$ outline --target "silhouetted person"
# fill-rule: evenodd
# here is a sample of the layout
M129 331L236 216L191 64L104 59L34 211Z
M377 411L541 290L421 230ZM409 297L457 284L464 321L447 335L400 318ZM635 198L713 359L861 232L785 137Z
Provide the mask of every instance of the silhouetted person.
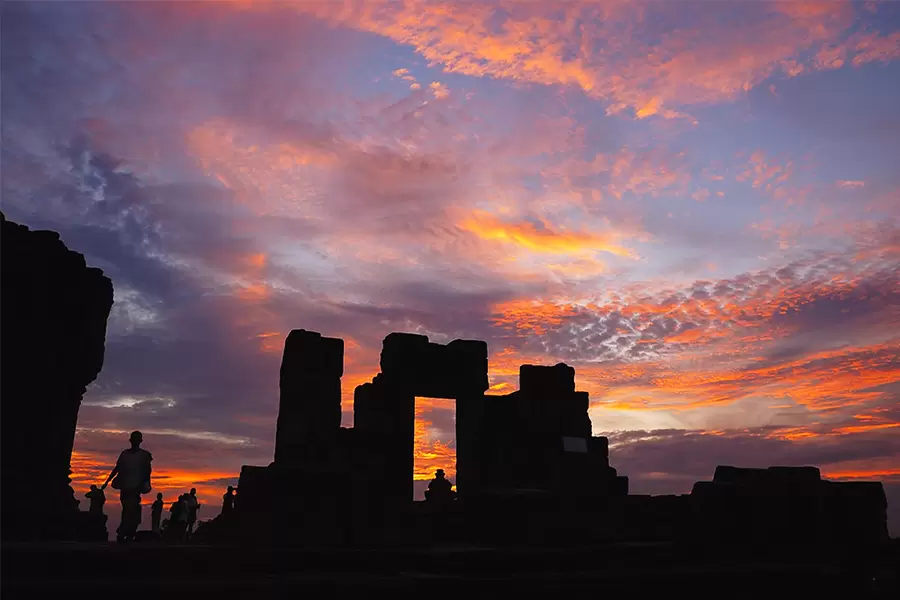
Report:
M234 493L234 486L228 486L226 492L223 496L223 502L221 514L226 518L233 512L234 508L234 502L235 498Z
M196 488L192 488L189 494L185 495L186 513L186 531L185 536L188 540L193 532L193 528L197 518L197 514L200 508L200 504L196 494Z
M140 448L143 439L141 431L134 431L130 436L131 447L123 451L118 458L116 465L103 485L103 490L112 481L113 488L120 490L120 499L122 506L122 515L117 537L120 542L133 540L141 521L141 494L148 493L151 489L150 481L152 456L150 452Z
M160 533L160 525L162 513L164 506L162 493L158 493L155 500L152 505L151 510L151 529L154 534L159 535Z
M105 501L105 494L103 490L96 485L92 484L89 491L85 495L90 501L90 512L96 514L103 514L103 508Z
M445 473L443 469L437 469L433 480L429 483L428 488L425 492L426 501L441 503L448 502L454 499L456 493L452 491L452 483L445 477Z
M184 537L187 518L187 506L185 500L186 494L181 494L177 499L170 507L171 516L169 522L169 527L172 539L180 540Z

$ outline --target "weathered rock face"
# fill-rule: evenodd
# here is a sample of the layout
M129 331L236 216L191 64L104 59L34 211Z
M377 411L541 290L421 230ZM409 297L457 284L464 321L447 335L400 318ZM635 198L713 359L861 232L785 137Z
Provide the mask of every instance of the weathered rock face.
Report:
M2 510L4 539L29 538L66 538L72 535L78 504L69 485L70 463L79 408L86 388L97 376L103 364L107 321L113 302L112 282L99 269L87 267L83 255L68 249L54 231L30 231L27 227L6 220L0 212L2 222L0 282L1 359L0 398L2 405Z

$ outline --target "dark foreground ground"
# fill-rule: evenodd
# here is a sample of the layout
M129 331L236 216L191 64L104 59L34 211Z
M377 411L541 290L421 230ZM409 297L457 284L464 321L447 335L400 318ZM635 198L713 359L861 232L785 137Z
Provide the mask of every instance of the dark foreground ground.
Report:
M625 598L651 595L745 597L801 595L850 598L871 597L900 598L900 545L896 541L878 550L783 547L777 550L690 548L666 544L619 544L577 549L454 548L432 549L348 550L274 549L145 543L122 546L107 544L4 545L2 551L2 598L59 598L110 593L130 598L214 597L295 598L305 594L314 597L367 597L372 594L388 594L393 598L423 598L464 594L472 596L553 597L561 593Z

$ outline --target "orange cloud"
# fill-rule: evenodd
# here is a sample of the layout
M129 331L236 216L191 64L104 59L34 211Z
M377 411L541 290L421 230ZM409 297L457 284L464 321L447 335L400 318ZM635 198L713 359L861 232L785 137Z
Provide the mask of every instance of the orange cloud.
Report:
M433 81L429 86L430 89L435 98L439 100L445 98L449 96L449 91L445 85L437 81Z
M692 196L695 200L699 202L703 202L710 197L710 191L706 188L701 188L695 192Z
M395 2L273 2L269 0L245 0L226 4L231 10L283 10L286 6L334 25L372 33L411 47L429 63L449 73L535 84L569 86L608 103L607 114L617 114L627 110L639 119L651 117L695 119L677 108L731 101L775 75L794 77L818 70L896 60L900 55L897 31L885 36L864 27L856 32L855 5L845 0L827 2L801 1L761 3L751 12L732 3L697 6L688 26L672 26L672 13L685 13L685 5L621 0L557 2L518 2L510 0L487 4L399 0ZM407 69L396 69L394 76L409 77Z
M882 62L886 63L900 58L900 32L894 32L888 35L881 35L875 32L861 31L838 43L826 45L817 52L815 58L815 67L821 69L837 69L849 64L856 67L872 62Z
M704 8L696 14L694 28L666 29L651 46L641 34L657 21L667 19L669 7L624 1L547 3L503 2L497 5L407 2L355 4L353 8L335 3L297 3L296 9L338 25L375 33L414 48L425 59L451 73L548 85L575 86L591 96L608 100L610 114L630 109L638 119L656 115L666 118L687 117L672 107L729 101L779 72L792 77L808 71L841 66L849 57L854 67L874 60L889 61L897 58L896 35L886 36L865 32L847 36L854 23L854 8L847 2L796 2L764 4L765 9L730 20L734 5L724 4ZM261 2L250 6L266 8L269 3ZM812 49L813 59L805 56Z
M571 232L553 228L548 222L542 220L542 228L530 222L507 223L484 211L476 211L473 215L457 224L459 228L475 234L479 238L505 244L515 245L535 253L560 254L594 252L603 252L630 258L637 258L632 251L615 243L615 235L600 235L582 232Z
M900 423L879 423L877 424L869 424L854 426L849 426L836 429L835 432L841 434L860 433L874 430L887 429L898 427L900 427Z
M900 475L900 468L891 469L886 469L854 470L849 471L833 470L827 470L822 473L824 477L830 479L849 479L882 480L895 477Z
M256 335L256 338L260 339L260 347L263 352L271 354L279 354L283 352L284 336L278 332L264 332Z
M260 145L253 140L252 133L223 120L217 119L198 125L187 134L186 141L188 148L208 175L216 179L233 192L238 200L253 208L260 214L283 212L285 203L302 206L305 188L297 183L310 167L323 168L333 166L338 158L333 152L310 145L302 145L298 142Z
M597 276L607 271L606 265L596 260L584 259L577 259L562 263L546 265L547 270L552 273L564 278L588 278Z
M811 431L805 427L790 427L786 428L780 428L768 436L773 438L786 439L792 441L821 437L821 434Z
M724 335L722 332L708 332L698 328L696 329L688 329L676 334L666 337L665 340L668 343L695 343L702 340L707 340L713 337Z
M260 269L266 266L267 259L265 253L256 253L246 257L246 261L248 265L255 269Z
M236 274L239 280L236 284L236 296L247 303L254 303L263 301L271 297L272 287L263 279L263 272L267 263L267 257L265 253L255 253L239 258Z
M561 325L568 318L577 314L577 309L572 306L526 300L516 300L493 306L494 323L499 326L507 326L526 334L543 335L550 328Z
M237 296L244 301L251 302L264 300L270 297L270 290L264 283L252 283L250 284L240 286L237 291Z
M598 153L590 160L570 158L555 165L546 167L542 172L545 179L559 179L563 189L580 191L593 198L594 202L601 202L604 190L620 201L626 193L656 197L665 192L679 194L687 191L691 176L682 153L667 152L657 148L645 149L634 149L626 146L614 153ZM586 178L593 178L589 188L583 188L574 181Z
M783 269L776 277L756 276L757 281L738 277L743 292L732 291L731 284L707 285L723 289L715 295L666 291L654 294L645 289L607 295L605 302L537 301L524 299L495 305L493 323L526 339L544 335L549 356L570 354L576 349L575 365L584 389L599 399L606 408L679 411L735 402L744 398L788 399L790 405L827 412L862 406L873 407L891 396L886 386L900 381L900 366L896 361L897 340L890 333L900 318L900 312L890 309L890 280L878 284L883 291L875 291L867 278L844 271L827 281L798 279L791 269ZM817 351L815 344L788 361L766 358L791 341L801 321L792 321L789 315L801 315L843 302L861 312L861 301L877 310L870 323L859 322L853 333L856 343ZM848 427L838 433L888 428L894 425L869 422ZM505 378L513 374L515 355L503 356L504 373L497 372ZM628 365L603 363L602 358L630 361ZM492 374L499 359L491 357Z
M780 164L767 158L762 151L756 151L750 156L748 167L736 176L737 181L751 181L753 188L763 188L767 193L772 194L782 184L788 181L793 174L793 166L790 161Z
M891 344L815 353L794 361L770 366L736 368L728 362L698 364L692 368L687 361L676 361L645 363L634 366L644 383L636 387L626 385L637 374L605 369L603 373L584 373L581 378L600 377L608 387L604 387L605 405L619 398L625 400L616 407L649 408L679 411L733 402L742 398L757 396L790 399L797 404L820 412L861 405L884 398L888 392L877 390L879 386L900 381L900 367L893 365L890 354ZM864 425L844 428L836 433L848 433L893 427L889 425L870 426ZM633 401L635 391L640 402ZM643 401L648 398L654 399L649 404Z

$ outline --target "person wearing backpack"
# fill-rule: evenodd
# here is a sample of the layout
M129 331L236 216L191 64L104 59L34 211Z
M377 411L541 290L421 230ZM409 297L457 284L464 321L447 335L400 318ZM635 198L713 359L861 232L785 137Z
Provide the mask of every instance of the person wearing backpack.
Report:
M141 431L133 431L129 439L131 446L120 454L116 464L101 489L105 489L112 479L112 488L120 490L120 500L122 507L121 523L117 531L117 541L122 542L133 541L141 521L141 495L151 492L151 466L152 456L150 452L140 448L143 438Z

